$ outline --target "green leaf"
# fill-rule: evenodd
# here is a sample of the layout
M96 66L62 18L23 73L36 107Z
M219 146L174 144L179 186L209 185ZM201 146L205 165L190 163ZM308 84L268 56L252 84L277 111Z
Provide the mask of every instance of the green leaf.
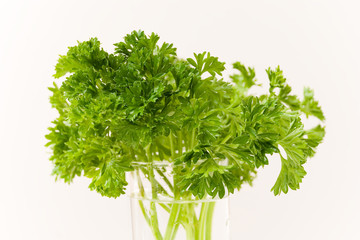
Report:
M281 88L278 96L280 100L288 106L289 106L291 110L299 110L301 105L300 101L297 96L293 95L290 95L291 89L292 88L288 85L286 85L282 88Z
M308 150L307 155L310 157L314 156L316 149L318 146L322 141L325 135L325 128L320 125L306 131L305 132L304 139L305 141L308 145Z
M103 196L113 197L115 198L125 193L125 187L127 183L125 179L125 173L123 164L124 164L121 160L113 159L103 164L99 170L95 172L95 176L94 176L92 181L89 186L90 190L95 190Z
M273 70L270 68L269 67L266 71L270 82L270 86L269 91L270 93L274 93L274 89L277 88L281 88L285 87L286 79L283 75L283 71L281 70L279 66L274 70Z
M303 166L300 165L296 166L290 164L287 160L282 157L281 158L282 164L281 171L274 186L272 187L271 191L273 191L274 195L278 195L282 192L286 194L287 193L289 188L293 190L296 190L300 188L300 182L301 184L303 178L306 174L306 172L303 167Z
M55 67L56 72L54 75L55 78L59 78L63 76L67 73L72 73L78 70L85 70L91 68L99 69L108 62L108 54L100 47L100 43L97 38L92 38L88 41L78 42L78 46L70 47L69 48L67 55L63 55L59 58L58 62Z
M240 74L234 74L230 76L230 77L235 84L236 87L240 93L240 94L245 95L250 88L255 85L257 85L256 82L255 73L254 68L249 68L251 67L246 68L244 65L239 62L235 62L233 65L233 68L239 70Z
M314 91L309 88L304 88L304 99L302 103L301 104L301 111L305 113L307 117L309 115L317 117L320 120L325 120L325 118L320 106L319 105L318 100L317 102L314 98Z
M195 60L190 58L186 60L199 71L200 75L201 75L207 71L210 75L215 76L215 74L222 75L222 71L225 71L225 66L224 68L225 63L224 62L220 62L217 57L214 57L209 54L211 53L204 52L202 53L196 54L194 53Z

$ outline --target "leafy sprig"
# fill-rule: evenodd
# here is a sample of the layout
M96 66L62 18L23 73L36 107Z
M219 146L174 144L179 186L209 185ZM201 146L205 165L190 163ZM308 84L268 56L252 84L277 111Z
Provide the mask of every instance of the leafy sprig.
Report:
M104 196L117 197L123 193L127 184L126 171L132 171L132 162L167 161L174 163L176 167L174 173L180 192L184 194L189 193L201 199L206 195L223 197L246 183L251 184L256 174L256 169L269 164L268 155L279 154L281 159L281 171L272 190L275 195L298 189L303 178L306 174L304 166L308 158L313 156L325 133L324 127L320 125L305 131L300 115L313 116L323 121L325 117L311 89L305 88L303 101L291 93L291 89L279 67L267 70L269 81L269 94L258 96L248 95L248 90L254 86L258 86L254 69L237 62L232 65L239 72L230 76L231 82L226 82L221 77L224 70L224 63L217 58L206 52L194 54L194 58L179 59L172 44L164 43L158 46L159 36L154 33L147 37L143 31L135 31L125 37L123 42L115 44L115 53L111 54L103 50L97 38L93 38L69 49L66 55L61 56L55 68L54 78L59 78L69 74L59 87L56 83L48 89L53 93L50 99L51 104L60 113L46 137L49 141L47 145L52 147L53 153L50 159L54 165L53 174L69 183L77 176L85 176L92 179L90 189L95 190Z

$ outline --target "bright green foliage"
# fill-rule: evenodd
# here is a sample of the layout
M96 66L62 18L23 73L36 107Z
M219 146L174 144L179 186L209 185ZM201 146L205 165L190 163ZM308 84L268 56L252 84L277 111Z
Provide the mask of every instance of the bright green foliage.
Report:
M198 54L194 53L194 55L195 59L188 58L187 60L191 65L197 69L200 74L201 75L206 72L207 72L212 75L210 76L215 76L215 74L222 75L222 71L225 70L225 66L224 68L225 63L221 62L219 62L217 57L210 56L210 53L203 52L202 54Z
M47 138L54 152L50 159L54 164L53 174L69 183L77 176L83 175L92 179L89 188L109 197L117 197L123 193L127 184L125 173L132 170L131 162L169 161L176 165L175 178L178 183L180 193L190 192L201 199L206 195L223 197L246 183L251 184L256 174L256 169L269 164L268 155L280 154L282 163L281 171L272 190L275 195L288 192L288 188L297 189L306 173L303 167L308 158L313 156L325 133L324 129L321 125L306 131L300 118L301 114L324 120L324 116L311 89L305 88L303 101L294 95L290 95L291 89L279 68L267 70L270 83L269 95L250 96L246 93L252 86L257 86L254 68L248 68L238 62L232 66L240 72L231 76L232 84L219 78L224 70L224 63L207 53L194 54L194 58L183 60L176 57L176 49L172 44L164 43L158 46L159 36L153 33L149 37L141 31L135 31L125 37L124 42L116 43L115 54L109 54L102 49L98 40L94 38L69 48L68 53L59 59L54 77L59 78L69 73L59 88L54 82L54 87L49 88L53 93L50 99L52 106L58 110L59 116L53 123Z
M233 64L233 68L236 69L240 71L240 74L235 74L231 76L230 76L235 85L238 89L241 95L245 95L250 88L255 85L256 85L255 73L254 69L249 67L247 69L245 66L238 62L237 62Z

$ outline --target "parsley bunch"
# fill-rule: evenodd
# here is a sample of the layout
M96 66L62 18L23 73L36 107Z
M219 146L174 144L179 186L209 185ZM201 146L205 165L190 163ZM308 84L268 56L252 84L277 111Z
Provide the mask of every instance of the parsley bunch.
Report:
M88 41L79 42L77 46L70 47L66 55L60 57L56 66L55 79L68 75L60 87L54 82L50 99L52 105L59 113L46 137L49 141L47 146L51 146L53 153L50 159L54 165L53 174L69 184L75 176L85 176L93 180L88 187L107 197L117 197L123 194L127 184L125 172L133 170L132 163L139 162L167 161L173 163L175 167L174 175L179 193L189 193L201 199L206 195L222 197L247 183L251 184L258 168L269 164L268 155L280 154L282 164L280 173L272 190L274 194L287 193L289 189L297 190L305 174L304 165L309 157L313 156L325 133L322 125L306 130L301 120L301 115L313 116L323 121L324 115L311 89L305 87L303 100L291 94L291 88L287 83L280 68L266 70L269 80L269 94L257 96L248 95L248 90L257 84L254 70L237 62L232 65L239 73L230 76L231 82L225 81L220 77L225 68L223 63L209 53L194 54L194 58L179 59L172 44L164 43L158 46L159 36L153 33L148 36L142 31L135 31L125 37L123 42L115 43L115 53L109 53L102 49L97 38L92 38Z

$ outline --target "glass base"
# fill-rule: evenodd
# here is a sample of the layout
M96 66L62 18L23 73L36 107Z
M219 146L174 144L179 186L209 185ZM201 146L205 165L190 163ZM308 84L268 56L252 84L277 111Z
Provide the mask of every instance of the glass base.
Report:
M229 239L229 202L228 198L219 199L193 200L179 200L177 201L159 197L155 200L148 198L144 198L139 194L133 194L130 196L131 202L132 223L133 233L133 240L221 240L225 240Z

